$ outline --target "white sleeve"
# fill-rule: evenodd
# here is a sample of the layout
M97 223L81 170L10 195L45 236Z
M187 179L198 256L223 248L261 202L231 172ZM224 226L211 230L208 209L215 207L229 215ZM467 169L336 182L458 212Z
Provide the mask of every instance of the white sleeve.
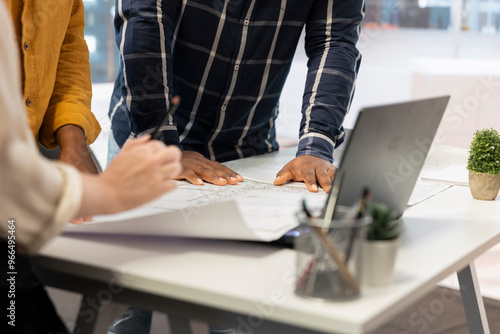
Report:
M0 237L5 240L9 234L8 230L9 226L16 226L13 232L18 250L30 252L35 252L48 240L59 233L65 223L76 215L80 205L82 193L82 177L76 169L63 163L49 161L41 156L33 136L29 130L27 117L22 101L18 54L14 31L4 2L0 0L0 70L0 141ZM8 220L14 220L15 224L8 224Z

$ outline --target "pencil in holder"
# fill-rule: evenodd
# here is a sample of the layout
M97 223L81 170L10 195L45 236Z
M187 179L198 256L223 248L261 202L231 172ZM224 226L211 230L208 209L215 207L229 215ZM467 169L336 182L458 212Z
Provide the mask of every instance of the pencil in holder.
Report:
M299 215L299 235L295 238L294 247L297 253L296 268L296 293L303 296L334 300L349 300L360 296L360 288L359 284L361 264L361 241L364 236L363 230L370 222L370 217L365 217L348 221L340 219L332 221L331 225L325 229L323 225L323 220L318 218L302 216Z

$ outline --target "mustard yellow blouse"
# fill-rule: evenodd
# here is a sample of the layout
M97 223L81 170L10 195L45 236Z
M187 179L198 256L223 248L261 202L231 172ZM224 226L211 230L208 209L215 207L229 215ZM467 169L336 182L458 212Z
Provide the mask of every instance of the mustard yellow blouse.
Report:
M24 102L32 132L42 145L48 148L55 148L57 145L54 134L63 125L72 124L81 127L84 131L87 145L93 142L99 134L101 129L90 108L92 92L90 72L89 53L84 37L85 13L82 0L5 0L12 16L20 49L21 61L22 85L24 96Z

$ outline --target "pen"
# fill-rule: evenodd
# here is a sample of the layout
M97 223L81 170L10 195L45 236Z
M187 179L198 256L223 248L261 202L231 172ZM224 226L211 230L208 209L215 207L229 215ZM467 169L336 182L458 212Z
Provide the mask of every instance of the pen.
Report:
M346 264L347 264L352 253L353 246L357 231L359 227L357 219L358 220L362 218L364 214L366 207L366 201L370 198L371 194L370 190L367 188L365 188L360 199L357 204L357 212L353 218L352 217L353 222L350 227L351 228L350 233L349 241L348 242L345 256L345 260Z
M362 196L358 204L358 208L357 219L358 219L362 218L366 209L366 204L367 200L371 197L371 193L369 189L368 188L364 188Z
M165 125L168 121L170 116L174 114L175 111L180 103L180 97L176 95L172 98L171 103L170 109L168 109L165 116L161 122L159 124L151 135L151 140L155 139L159 139L158 137L161 132L161 127Z
M359 292L359 284L355 278L351 274L347 267L346 262L343 261L339 252L332 241L328 238L328 234L326 234L320 227L314 226L312 228L329 257L332 259L337 266L339 273L347 284L352 290L355 293Z
M313 216L311 212L310 211L307 206L306 201L304 198L302 201L302 208L307 217L310 218Z

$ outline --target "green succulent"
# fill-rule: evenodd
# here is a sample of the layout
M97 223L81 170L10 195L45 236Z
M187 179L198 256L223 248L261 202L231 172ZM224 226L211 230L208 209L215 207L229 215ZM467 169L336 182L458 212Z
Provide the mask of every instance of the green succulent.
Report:
M398 238L401 232L400 220L397 219L399 215L396 211L390 210L388 206L382 203L370 203L367 209L367 214L372 217L372 223L368 226L367 231L367 240L392 240Z
M476 131L470 146L467 168L469 170L477 173L500 174L500 136L496 129L485 129Z

